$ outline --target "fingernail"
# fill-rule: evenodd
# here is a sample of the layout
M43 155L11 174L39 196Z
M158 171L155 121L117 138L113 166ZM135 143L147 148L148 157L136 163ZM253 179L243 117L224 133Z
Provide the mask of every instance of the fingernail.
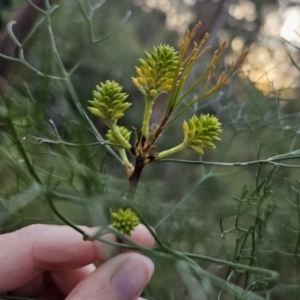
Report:
M148 258L142 255L136 253L132 253L130 257L122 264L120 268L116 271L111 280L111 285L117 295L123 300L134 300L138 297L145 286L148 282L154 270L154 265L152 261Z

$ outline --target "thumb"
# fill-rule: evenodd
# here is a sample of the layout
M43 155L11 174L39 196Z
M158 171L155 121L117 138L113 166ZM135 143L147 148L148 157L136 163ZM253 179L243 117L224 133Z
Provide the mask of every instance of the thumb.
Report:
M137 253L124 253L113 258L104 263L98 268L78 284L65 300L91 299L106 300L136 300L150 279L154 269L154 264L149 258Z

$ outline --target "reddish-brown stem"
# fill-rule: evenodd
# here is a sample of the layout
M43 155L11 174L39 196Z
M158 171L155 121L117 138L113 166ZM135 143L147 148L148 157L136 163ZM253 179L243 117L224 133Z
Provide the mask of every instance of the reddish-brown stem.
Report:
M133 200L135 195L138 184L143 170L145 165L145 162L146 158L142 156L137 156L136 158L134 170L130 177L129 178L129 188L127 194L127 199L132 200ZM170 113L169 115L164 117L161 123L151 138L151 139L143 148L143 152L146 154L153 145L161 133L169 118Z
M145 152L149 150L153 145L157 139L160 135L169 119L170 116L173 110L174 109L170 109L170 111L167 116L164 117L161 123L154 133L152 137L151 138L150 142L148 143L144 149Z
M131 176L129 178L129 188L127 194L127 199L132 200L133 200L135 195L136 191L141 175L142 172L145 165L145 158L140 156L137 156L136 158L134 171L133 172Z

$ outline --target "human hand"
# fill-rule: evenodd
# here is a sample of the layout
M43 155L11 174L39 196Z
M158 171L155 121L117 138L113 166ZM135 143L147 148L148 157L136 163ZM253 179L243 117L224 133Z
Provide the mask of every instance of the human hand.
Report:
M116 248L100 242L83 241L82 235L71 228L66 226L44 225L32 225L8 234L0 235L0 293L8 293L12 295L27 297L35 297L45 299L57 299L76 300L83 299L116 300L133 300L137 299L150 278L154 269L154 265L150 259L138 253L128 252L114 256ZM143 225L139 225L132 234L131 238L134 242L146 247L154 246L154 240L150 233ZM115 242L116 237L112 234L107 234L102 237ZM93 263L100 262L100 266L96 269ZM91 228L83 228L87 232L91 232Z

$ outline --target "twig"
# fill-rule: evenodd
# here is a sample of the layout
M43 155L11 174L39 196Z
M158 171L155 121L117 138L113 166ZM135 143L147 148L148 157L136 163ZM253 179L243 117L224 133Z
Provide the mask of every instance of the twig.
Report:
M296 155L293 155L293 152L291 152L281 156L276 156L263 160L257 160L242 162L217 162L199 161L185 160L173 159L169 159L155 160L155 162L171 162L188 164L201 165L208 165L224 167L230 167L247 166L263 164L268 164L276 166L285 167L296 168L300 168L300 165L297 165L285 164L277 162L278 161L288 160L300 158L299 150Z
M45 138L36 137L32 136L28 136L30 137L40 142L40 143L53 144L60 144L72 147L82 147L101 146L105 146L107 145L116 147L120 148L124 148L122 145L118 144L116 144L104 141L98 142L89 143L83 144L73 143L57 139L58 140L56 140Z

